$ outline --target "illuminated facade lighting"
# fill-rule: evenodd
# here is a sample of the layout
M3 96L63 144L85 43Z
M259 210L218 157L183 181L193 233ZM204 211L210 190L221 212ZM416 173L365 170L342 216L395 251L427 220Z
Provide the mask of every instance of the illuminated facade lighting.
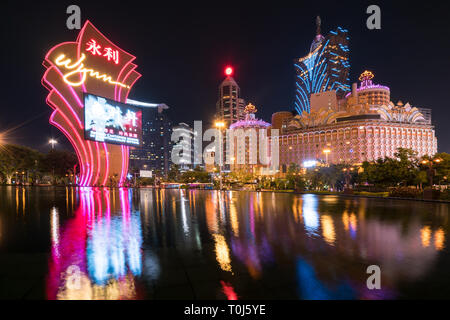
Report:
M320 34L320 28L321 22L319 16L317 19L317 34L311 46L309 54L305 57L294 60L294 65L296 72L296 93L294 107L298 114L305 112L310 112L310 98L311 94L328 91L335 91L338 99L343 98L350 89L349 80L349 73L350 65L349 60L348 31L338 26L337 31L332 31L325 37Z
M303 162L303 167L306 168L311 168L316 166L317 165L317 161L315 160L307 160Z

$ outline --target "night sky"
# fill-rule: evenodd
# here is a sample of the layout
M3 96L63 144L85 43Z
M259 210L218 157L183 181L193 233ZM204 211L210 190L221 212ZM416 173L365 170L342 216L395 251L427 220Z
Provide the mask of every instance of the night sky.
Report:
M78 4L82 12L82 24L87 18L114 43L137 57L135 61L142 76L131 91L129 98L149 102L163 102L170 106L170 114L174 123L185 122L192 124L194 120L212 121L218 92L217 87L223 79L223 68L230 63L235 69L234 77L240 86L243 98L257 106L257 116L270 122L271 114L277 111L293 109L294 95L294 74L293 59L307 54L315 33L315 16L320 15L322 19L322 35L339 26L349 30L351 57L351 81L355 82L362 71L369 69L375 73L374 82L391 87L391 100L409 102L414 106L432 108L440 152L450 152L449 120L450 116L450 23L450 5L443 1L428 1L420 3L393 1L386 2L342 1L295 1L296 6L274 2L238 2L212 1L207 5L197 1L165 2L165 7L153 5L154 1L85 1L31 2L9 1L1 3L2 70L0 132L10 129L8 136L9 142L27 145L44 151L49 149L48 140L53 135L63 144L69 145L64 136L47 122L52 109L44 103L48 92L40 83L44 70L42 62L47 51L60 42L75 40L79 31L66 29L67 5ZM368 30L366 26L366 9L369 4L379 4L382 14L382 30Z

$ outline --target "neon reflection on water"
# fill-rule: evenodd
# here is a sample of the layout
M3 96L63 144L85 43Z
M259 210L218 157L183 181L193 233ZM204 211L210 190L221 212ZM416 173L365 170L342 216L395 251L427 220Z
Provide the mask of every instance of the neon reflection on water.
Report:
M78 209L74 213L74 217L60 227L56 207L51 210L52 246L52 255L49 265L49 274L47 280L47 295L49 299L136 299L137 295L134 276L139 276L142 271L142 260L141 255L142 235L139 211L131 214L131 192L126 189L119 189L120 207L121 215L111 214L111 207L110 192L106 190L100 191L81 187L79 194L80 198ZM112 191L113 206L115 207L115 195ZM76 286L70 283L77 276Z
M307 194L303 196L303 209L302 207L303 218L306 230L310 234L315 234L319 226L318 202L317 196L312 194Z
M337 286L331 289L324 284L318 277L313 266L312 266L302 258L297 258L297 273L300 295L301 299L310 300L347 299L355 299L356 293L352 287L345 281L341 281Z
M135 276L140 275L142 268L140 251L142 240L141 235L140 216L130 214L130 200L126 199L128 192L121 188L119 191L123 213L122 217L115 216L111 218L106 218L111 215L107 213L106 217L98 217L97 221L93 223L92 228L88 234L87 249L87 254L89 274L96 284L103 285L111 278L116 278L123 277L127 271L127 265L130 272Z

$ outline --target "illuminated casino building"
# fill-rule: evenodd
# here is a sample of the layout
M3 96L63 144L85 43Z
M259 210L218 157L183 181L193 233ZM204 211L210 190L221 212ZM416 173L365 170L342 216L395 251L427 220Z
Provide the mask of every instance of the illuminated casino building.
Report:
M231 171L245 170L257 174L261 174L263 168L267 167L269 163L268 162L264 163L260 161L260 146L263 142L260 138L260 129L268 129L271 124L255 117L257 110L253 104L249 103L244 109L245 119L234 123L230 125L230 131L233 135L231 139L233 139L233 143L229 145L230 151L230 163ZM268 143L264 149L268 151L266 156L269 156L270 151Z
M226 127L229 127L229 125L240 120L243 120L245 116L244 112L245 102L241 97L240 87L236 82L232 76L234 71L231 67L227 67L225 70L226 77L220 85L219 88L219 97L216 106L216 120L225 122Z
M359 87L355 84L343 103L331 107L327 105L316 105L310 113L304 112L300 115L288 117L283 114L280 138L280 164L284 171L292 162L301 165L306 161L320 161L324 163L344 163L357 164L366 161L372 161L386 157L393 157L398 148L407 148L415 150L419 156L428 155L434 155L437 151L437 141L434 128L431 124L431 112L426 116L419 110L430 110L411 106L409 103L403 104L400 100L396 105L390 101L390 88L372 83L373 73L366 71L360 77L361 82Z
M338 100L344 98L345 94L350 91L349 78L349 71L350 67L349 58L349 42L348 31L340 27L335 31L330 31L327 36L321 35L321 22L320 17L317 17L317 31L309 52L305 57L299 58L294 60L294 65L296 72L296 95L294 105L298 115L305 111L310 113L310 96L315 93L330 91L335 91Z
M171 140L172 128L172 123L168 115L168 106L164 104L156 104L148 103L132 100L127 100L128 104L139 106L142 110L142 146L133 148L130 152L130 166L134 172L141 170L150 171L154 174L161 176L167 176L169 170L171 165L171 154L172 144Z

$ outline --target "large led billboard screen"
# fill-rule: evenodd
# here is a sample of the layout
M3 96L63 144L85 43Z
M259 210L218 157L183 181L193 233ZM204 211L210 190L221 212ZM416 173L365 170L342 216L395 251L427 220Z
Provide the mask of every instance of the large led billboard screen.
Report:
M131 146L141 146L142 140L142 110L136 107L91 94L84 94L84 101L85 131L85 139L101 142Z

